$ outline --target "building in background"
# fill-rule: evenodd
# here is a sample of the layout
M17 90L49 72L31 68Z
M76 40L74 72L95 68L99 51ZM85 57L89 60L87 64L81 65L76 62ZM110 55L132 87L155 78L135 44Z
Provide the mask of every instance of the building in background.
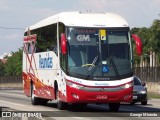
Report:
M12 56L12 54L10 53L4 53L4 54L0 56L0 61L4 63L4 65L7 61L7 58Z

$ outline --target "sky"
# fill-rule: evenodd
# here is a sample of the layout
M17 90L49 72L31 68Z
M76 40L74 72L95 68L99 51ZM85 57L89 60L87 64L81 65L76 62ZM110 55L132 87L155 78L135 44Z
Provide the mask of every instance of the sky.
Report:
M154 19L160 19L160 0L0 0L0 58L5 53L15 52L16 51L23 46L23 35L25 30L24 29L29 26L36 23L37 22L50 16L61 12L70 11L81 11L85 12L88 10L92 12L112 12L120 15L124 18L125 18L131 28L136 27L150 27ZM19 28L17 29L3 29L5 28Z

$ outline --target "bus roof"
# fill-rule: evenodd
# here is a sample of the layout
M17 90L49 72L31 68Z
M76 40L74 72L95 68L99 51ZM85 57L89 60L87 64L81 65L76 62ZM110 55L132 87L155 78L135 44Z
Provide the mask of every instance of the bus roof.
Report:
M61 22L65 24L66 26L70 26L87 27L128 27L128 23L125 20L125 19L118 15L113 13L89 13L73 12L63 12L49 17L29 27L31 31L32 30L35 29L49 25L59 22ZM28 29L27 27L26 32Z

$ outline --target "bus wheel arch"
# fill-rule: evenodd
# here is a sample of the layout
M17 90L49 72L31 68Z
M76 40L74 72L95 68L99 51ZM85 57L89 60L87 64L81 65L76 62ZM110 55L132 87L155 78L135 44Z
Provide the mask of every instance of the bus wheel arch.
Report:
M56 79L54 82L54 93L55 101L57 98L56 93L58 89L58 84Z
M39 103L39 98L37 98L34 94L34 85L32 79L30 85L30 86L31 100L32 105L38 105Z
M33 82L34 81L30 80L30 98L32 94L33 85Z
M57 102L57 106L59 110L62 110L66 108L67 103L64 102L60 100L59 93L58 84L56 80L54 83L54 89L55 95L55 99Z

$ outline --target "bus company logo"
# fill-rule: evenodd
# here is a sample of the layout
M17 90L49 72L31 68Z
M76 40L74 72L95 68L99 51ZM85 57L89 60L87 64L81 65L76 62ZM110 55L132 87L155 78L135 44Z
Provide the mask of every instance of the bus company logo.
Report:
M49 56L49 52L48 55L47 53L45 57L41 57L43 56L39 55L39 68L52 68L53 66L53 58Z
M90 42L90 35L77 35L77 41L82 42Z
M104 92L106 90L104 88L100 88L100 92Z
M95 83L96 86L109 86L109 84L107 83Z

